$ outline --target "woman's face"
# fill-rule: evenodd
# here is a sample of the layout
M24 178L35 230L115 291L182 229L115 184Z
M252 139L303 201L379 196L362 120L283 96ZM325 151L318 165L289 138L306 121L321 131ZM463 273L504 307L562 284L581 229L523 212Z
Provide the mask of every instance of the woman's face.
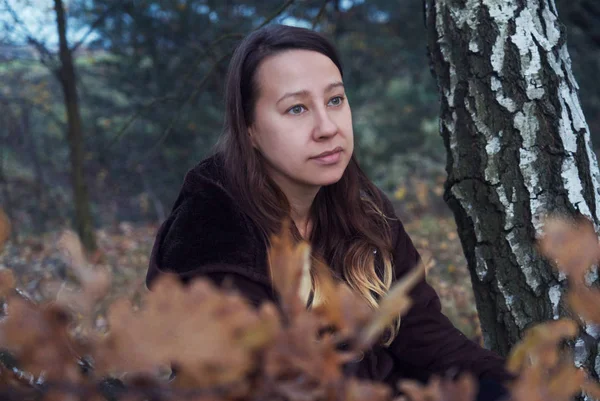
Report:
M260 65L256 74L258 96L254 111L254 121L249 130L253 146L260 151L266 161L268 173L275 182L282 187L295 190L312 189L335 183L340 179L350 160L354 148L351 110L345 95L341 74L331 59L321 53L305 50L289 50L266 58Z

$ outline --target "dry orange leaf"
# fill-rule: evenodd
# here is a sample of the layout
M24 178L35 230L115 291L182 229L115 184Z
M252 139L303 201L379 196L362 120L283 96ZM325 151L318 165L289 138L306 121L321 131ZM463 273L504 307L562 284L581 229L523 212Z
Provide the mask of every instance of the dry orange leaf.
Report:
M551 399L558 401L562 400L567 401L580 392L583 384L586 378L585 370L576 368L573 363L564 362L558 369L557 371L552 373L547 383L546 383Z
M572 400L574 396L581 392L586 376L585 371L581 369L576 368L572 362L564 360L561 364L550 370L540 365L535 366L533 365L527 367L520 373L518 378L509 387L514 401L545 401L549 400L558 401L568 401Z
M81 373L77 363L77 357L83 354L84 348L70 338L68 334L68 325L70 321L70 317L66 311L54 304L48 304L39 306L17 295L12 295L7 298L7 318L0 320L0 347L14 353L20 363L20 368L36 376L44 373L46 380L67 380L75 383L81 379Z
M196 382L187 384L202 387L238 382L254 367L254 352L272 341L278 327L273 310L263 309L257 312L245 299L238 295L219 292L212 284L200 278L185 286L174 276L165 275L158 278L152 292L144 297L141 310L135 313L129 302L123 300L112 304L108 314L109 334L98 346L97 364L102 372L122 372L133 371L154 374L160 366L175 364L190 377L194 377Z
M16 280L12 271L8 269L0 270L0 297L6 296L14 289L16 284Z
M436 376L432 377L426 385L419 382L411 380L402 380L398 383L398 387L404 394L403 398L407 398L411 401L474 401L478 390L478 384L475 378L469 374L462 374L459 378L454 381L450 380L443 380Z
M514 401L547 401L550 399L546 387L545 389L543 378L544 374L541 369L529 367L520 373L518 377L510 386L511 400Z
M290 318L305 310L310 288L310 247L305 241L295 245L290 229L290 223L287 219L282 226L281 234L272 236L271 241L271 245L268 251L268 258L272 281L274 287L279 294L281 306L286 315Z
M574 337L578 331L578 327L575 321L568 319L562 319L554 321L546 322L537 325L531 328L526 331L521 342L514 346L509 355L506 366L509 371L516 374L520 372L530 360L532 355L537 357L536 361L541 362L555 362L559 359L552 352L556 353L558 343L564 339ZM541 353L542 349L545 352Z
M582 385L582 389L587 395L596 400L600 400L600 386L597 382L587 381Z
M370 322L361 332L358 337L358 343L360 348L365 349L374 343L388 325L405 313L411 307L412 302L408 294L413 287L423 278L425 270L425 263L421 263L393 286L388 293L382 300L373 318Z
M105 295L110 285L110 274L105 270L94 269L90 267L84 252L83 247L78 236L73 231L67 230L61 236L58 242L59 249L68 261L71 268L88 296L94 299L98 299Z
M1 252L4 246L4 245L9 238L10 236L11 228L10 221L8 217L2 209L1 207L0 209L0 250Z
M316 306L312 308L312 312L323 319L324 323L334 329L336 338L344 341L348 340L356 335L361 327L364 327L372 317L374 311L368 305L365 300L350 289L347 284L340 282L336 282L332 276L328 267L317 260L314 265L316 280L319 286L319 291L322 299L315 299Z
M269 348L265 350L263 365L265 380L278 383L274 396L282 396L286 399L319 399L318 395L325 393L329 384L339 382L342 378L341 364L342 356L336 351L334 342L318 338L319 323L318 318L307 312L296 317L290 326L281 331Z
M544 224L544 235L539 241L539 248L542 254L557 264L557 267L566 274L578 281L583 281L585 274L592 265L598 261L600 254L600 250L598 242L598 237L591 222L583 216L572 220L561 217L547 218Z
M587 321L595 323L600 323L600 290L595 288L591 288L582 283L571 288L567 293L567 297L568 303L572 310Z
M437 377L432 377L429 382L425 385L413 380L403 380L398 383L398 387L400 391L406 395L403 397L413 401L442 401L442 394L440 386L440 379Z
M390 399L392 391L388 386L382 384L370 382L362 381L351 378L345 385L345 394L344 401L362 401L366 400L373 401L386 401Z
M83 276L85 271L86 270L80 271L76 269L84 268L87 263L84 252L83 247L77 234L70 230L64 230L60 237L57 244L58 248L71 266L75 269L75 272Z
M75 291L67 289L63 284L55 283L51 283L47 285L47 289L56 294L57 302L69 307L87 316L89 316L94 304L108 293L111 283L111 275L106 269L92 268L86 259L83 247L77 234L69 230L65 230L62 234L58 242L58 247L81 286L81 291Z
M256 309L235 291L218 289L208 280L198 279L184 286L175 276L164 275L158 278L152 291L142 295L139 308L126 299L113 303L107 316L109 331L104 337L84 332L85 343L77 341L68 327L70 320L66 310L55 304L39 306L10 292L15 280L10 271L0 271L0 294L8 297L8 316L0 321L0 348L11 350L26 367L49 378L61 379L81 392L77 397L96 401L95 384L88 379L110 373L124 374L128 388L138 391L123 396L124 401L150 398L150 394L174 401L193 400L212 401L285 399L292 401L356 401L360 400L391 401L392 391L385 385L346 377L342 366L356 356L356 352L373 344L385 328L410 307L409 291L423 278L424 265L419 266L392 288L375 311L359 295L342 282L336 282L326 264L311 260L307 243L295 244L287 225L281 234L273 238L269 254L274 285L281 296L283 312L270 302ZM511 401L569 401L582 387L589 395L600 395L598 383L585 382L585 372L574 367L571 355L559 352L561 340L577 335L577 323L567 319L540 324L528 330L509 356L508 368L519 375L510 385ZM477 392L477 380L465 374L455 381L434 378L426 385L405 380L398 386L411 401L473 401ZM60 245L83 289L84 299L75 292L68 303L87 302L88 306L103 293L111 282L91 268L77 237L71 232L61 238ZM544 245L546 252L563 245L570 252L588 252L587 256L575 255L576 261L561 260L569 266L569 274L581 275L588 267L583 267L597 251L588 251L598 245L584 229L586 246L578 248L572 232L550 224ZM570 304L586 318L596 321L598 315L593 309L600 297L592 287L579 288L577 280L569 295ZM310 311L306 309L305 297L310 286L310 267L322 298ZM76 359L84 352L93 356L95 373L89 377L81 374ZM13 376L0 363L0 388L24 385ZM174 381L166 382L160 371L173 366L177 373ZM44 399L70 399L73 395L54 391ZM338 351L340 341L347 342L350 350ZM185 390L196 392L194 396L183 395Z

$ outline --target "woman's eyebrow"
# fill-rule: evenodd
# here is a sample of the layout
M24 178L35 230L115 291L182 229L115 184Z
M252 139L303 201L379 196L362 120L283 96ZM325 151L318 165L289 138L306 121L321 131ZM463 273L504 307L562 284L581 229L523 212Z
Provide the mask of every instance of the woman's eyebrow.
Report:
M289 97L304 96L306 96L310 93L306 90L299 90L301 91L292 92L284 94L276 103L277 104Z
M332 83L327 86L325 90L325 92L328 92L338 87L342 87L343 89L344 85L343 82L339 81Z
M285 99L289 97L304 96L305 96L309 95L309 91L305 90L299 90L301 91L290 92L283 95L276 103L277 104L278 104ZM343 82L339 81L330 84L325 88L325 92L328 92L338 87L342 87L344 86Z

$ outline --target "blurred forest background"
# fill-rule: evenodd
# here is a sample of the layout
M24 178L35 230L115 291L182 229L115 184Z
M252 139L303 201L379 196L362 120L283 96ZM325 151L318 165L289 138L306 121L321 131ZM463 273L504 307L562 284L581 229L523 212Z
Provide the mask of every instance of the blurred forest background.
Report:
M215 142L222 129L224 80L230 55L240 38L263 24L272 22L311 27L324 33L334 41L341 53L348 97L353 111L358 158L368 175L395 200L398 213L421 253L432 257L428 277L442 298L445 312L471 339L480 337L469 277L453 218L442 199L445 174L445 151L438 129L439 95L429 68L421 0L153 0L0 0L0 203L12 222L12 241L0 256L0 264L19 270L21 285L34 297L43 297L39 283L46 278L67 275L53 244L59 229L74 227L77 218L71 174L74 168L83 181L79 184L94 227L93 263L109 265L113 271L115 296L143 290L143 279L155 230L169 212L186 171L203 158ZM565 27L575 76L579 83L582 104L595 145L600 142L600 5L596 0L555 0ZM81 122L79 131L74 129L73 113L76 107ZM80 164L70 158L80 145ZM64 24L60 20L57 4L64 9Z

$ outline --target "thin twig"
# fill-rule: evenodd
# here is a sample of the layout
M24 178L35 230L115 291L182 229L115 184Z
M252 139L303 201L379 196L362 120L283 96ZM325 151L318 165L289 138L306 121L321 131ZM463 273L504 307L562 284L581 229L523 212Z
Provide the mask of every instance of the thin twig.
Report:
M313 20L312 23L312 29L314 30L318 24L320 19L321 19L325 12L327 4L329 3L329 0L324 0L317 14Z
M234 50L231 50L217 60L195 89L188 97L182 105L180 110L191 103L206 83L221 62L232 54ZM171 132L174 125L178 122L181 117L181 110L171 120L161 136L148 152L138 161L132 163L133 165L145 162L167 138ZM263 27L280 15L290 6L294 3L295 0L289 0L263 21L257 29L259 29ZM204 55L211 51L215 44L227 37L237 37L241 35L237 34L227 34L216 40L203 54Z
M16 25L20 26L24 32L28 43L32 45L37 49L40 54L40 61L53 72L52 66L48 62L47 60L54 61L54 57L52 53L48 50L45 44L36 39L32 33L28 29L26 24L21 20L15 10L11 6L8 2L8 0L4 0L6 11L10 14ZM43 59L45 55L47 59Z
M218 64L226 58L230 56L231 52L229 52L222 56L214 63L209 71L205 75L202 80L194 90L192 91L183 104L181 109L171 120L161 136L146 154L139 160L133 164L143 163L162 145L171 132L173 127L179 120L182 115L182 109L192 103L193 99L198 95L211 76L217 68Z
M104 151L108 151L120 140L130 127L143 113L151 108L158 103L161 103L170 101L174 101L179 98L175 96L165 96L156 98L155 98L141 107L133 114L130 117L120 129L109 143L104 149Z
M223 35L222 35L209 44L204 50L205 51L200 52L196 58L192 63L192 67L187 73L183 75L183 82L187 81L193 74L197 65L208 55L208 53L212 51L218 44L226 39L233 38L240 39L244 37L244 34L234 33L228 33Z
M263 27L269 23L281 14L290 6L294 3L295 0L289 0L285 3L265 20L261 23L257 29L259 29Z
M103 14L96 19L90 26L88 30L82 37L79 41L72 46L70 50L74 53L85 41L90 34L112 13L118 6L122 5L122 1L118 0L105 10Z
M166 95L168 96L159 97L152 100L138 109L122 127L118 131L114 138L105 149L106 152L119 141L130 127L142 114L150 109L158 103L169 101L175 101L181 97L178 95ZM192 76L195 71L196 67L205 56L218 44L222 41L229 38L239 38L244 36L241 34L229 33L221 36L213 41L204 51L200 52L196 58L192 63L192 67L188 72L184 74L181 80L182 82L186 82ZM212 65L210 73L212 73L216 66ZM169 123L169 127L173 126Z

